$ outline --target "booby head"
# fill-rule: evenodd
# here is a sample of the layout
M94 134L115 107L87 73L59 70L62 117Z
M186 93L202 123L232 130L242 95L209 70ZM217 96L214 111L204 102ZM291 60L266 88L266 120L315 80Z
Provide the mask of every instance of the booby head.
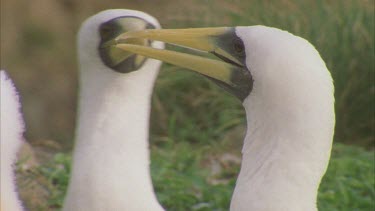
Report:
M87 19L82 25L78 34L78 52L81 68L90 70L95 69L101 69L109 72L128 73L140 70L145 66L155 65L161 62L151 59L149 59L141 55L136 55L132 53L126 52L117 48L111 44L118 35L127 32L148 29L159 29L160 25L155 18L145 13L139 11L122 9L113 9L103 11ZM148 46L155 48L164 48L164 44L160 42L152 42L142 39L129 39L126 43ZM152 65L149 60L153 60Z
M192 70L207 77L226 89L241 100L246 111L248 127L242 151L243 157L240 174L238 178L231 205L232 210L316 210L316 197L320 181L327 167L330 155L335 121L333 87L332 78L324 62L317 51L308 41L276 28L261 26L251 26L247 27L228 27L212 28L147 30L125 33L116 38L116 46L120 49L160 60ZM210 53L216 56L219 60L172 51L154 49L125 43L130 38L140 38L161 41Z
M151 96L153 86L161 65L161 61L127 52L110 45L116 37L123 33L129 32L135 30L142 30L150 28L160 29L160 24L155 18L143 12L139 11L123 9L110 9L98 13L90 17L83 22L78 33L77 38L78 63L79 67L79 85L80 91L79 119L91 119L93 114L98 115L103 106L110 104L119 104L118 107L128 101L134 101L145 95ZM158 49L164 49L164 43L157 41L145 41L136 38L127 40L126 43L136 44L140 46L147 46ZM148 105L148 100L142 103ZM90 131L86 131L87 135L92 133ZM121 110L125 110L124 105Z

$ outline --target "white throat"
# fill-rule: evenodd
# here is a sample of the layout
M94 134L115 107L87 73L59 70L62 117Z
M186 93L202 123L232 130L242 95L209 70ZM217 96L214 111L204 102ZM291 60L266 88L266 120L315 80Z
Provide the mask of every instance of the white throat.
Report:
M231 203L231 210L247 210L268 211L277 210L284 211L317 210L316 205L317 192L321 179L325 172L329 161L333 135L334 123L334 102L332 81L328 71L316 50L307 42L284 31L263 27L254 27L253 31L246 38L255 53L247 52L247 56L254 79L254 86L251 94L243 103L247 117L247 132L242 152L243 156L241 169ZM305 54L306 58L298 57ZM298 45L293 49L292 44ZM274 48L266 48L274 45Z

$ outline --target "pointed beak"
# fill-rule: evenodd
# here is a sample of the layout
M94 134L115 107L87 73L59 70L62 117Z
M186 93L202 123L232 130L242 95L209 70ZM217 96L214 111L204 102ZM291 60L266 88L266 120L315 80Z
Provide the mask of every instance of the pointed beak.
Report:
M154 29L138 31L133 31L122 34L115 39L116 47L123 50L148 57L156 59L192 70L207 77L243 101L249 94L252 88L252 78L250 73L245 64L245 48L243 42L236 34L234 28L226 27L221 27L217 28L176 29ZM160 41L209 53L214 55L221 60L212 59L200 56L168 50L156 49L144 46L128 44L127 40L135 38Z

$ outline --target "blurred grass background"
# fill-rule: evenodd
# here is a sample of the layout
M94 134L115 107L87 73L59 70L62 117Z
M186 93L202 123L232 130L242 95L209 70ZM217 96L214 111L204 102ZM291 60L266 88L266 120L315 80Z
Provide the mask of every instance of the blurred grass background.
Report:
M66 153L57 155L53 161L39 169L51 184L49 198L50 202L49 209L59 208L68 179L70 152L73 142L76 110L77 80L75 37L81 22L88 17L102 10L112 8L125 8L145 11L158 19L164 28L204 27L209 26L262 25L271 26L287 30L308 40L317 48L332 74L335 84L336 110L336 121L335 142L344 144L336 144L329 169L320 190L319 205L323 210L373 210L375 197L374 182L374 130L375 126L374 95L374 0L287 0L273 1L267 0L231 1L219 0L191 1L177 0L173 1L161 0L148 1L136 0L77 1L71 0L1 0L1 69L7 69L20 91L27 128L26 139L34 146L41 145L42 150L49 147L51 142ZM178 71L176 67L164 64L154 91L151 123L152 163L153 177L159 200L170 210L227 210L238 169L240 152L245 126L244 112L239 102L206 80L188 72Z

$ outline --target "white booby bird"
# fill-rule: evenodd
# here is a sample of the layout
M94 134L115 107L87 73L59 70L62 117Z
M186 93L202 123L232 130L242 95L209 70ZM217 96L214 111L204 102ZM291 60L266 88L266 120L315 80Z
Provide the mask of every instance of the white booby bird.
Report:
M230 207L232 211L246 211L250 210L263 211L310 211L317 210L316 202L319 184L327 168L331 150L335 120L334 107L334 89L331 76L318 52L308 41L279 29L262 26L251 26L249 27L229 27L217 28L148 30L126 33L116 38L118 48L131 52L157 59L193 70L209 78L236 96L242 101L247 116L247 132L243 144L241 169L236 184ZM215 60L168 50L160 50L124 43L127 39L142 38L166 42L212 53L224 61Z
M16 161L16 156L23 141L24 123L20 109L21 109L18 94L15 87L10 78L6 74L2 69L0 72L0 97L1 95L0 104L0 122L1 128L0 132L1 136L0 143L1 149L0 158L1 156L0 171L0 211L22 211L22 206L17 194L14 171L13 167Z
M150 28L160 28L158 21L146 13L132 10L116 9L101 12L91 17L82 24L78 37L78 49L80 76L80 87L78 116L71 177L63 209L67 211L82 211L125 210L129 211L148 210L156 211L163 210L157 200L153 189L149 167L150 163L148 142L150 103L154 82L157 76L161 62L157 60L147 58L122 51L108 44L121 33L128 31ZM11 166L15 159L16 152L22 139L23 126L17 98L14 88L3 72L1 72L1 211L21 211L21 204L18 200L15 188L14 177ZM155 48L164 48L164 44L156 41L151 43L141 40L133 39L128 43L150 45Z
M88 210L92 211L115 210L127 210L131 211L146 210L163 210L157 200L153 189L149 166L150 165L148 136L149 132L149 119L151 98L154 82L157 76L161 62L125 52L110 45L112 39L125 31L140 30L148 28L160 28L158 21L149 15L142 12L131 10L116 9L101 12L91 17L83 23L78 35L78 49L80 76L80 87L78 116L72 168L72 172L63 210L68 211L75 211ZM132 43L150 45L155 48L164 48L164 44L156 41L151 43L140 40L134 39L128 41Z

